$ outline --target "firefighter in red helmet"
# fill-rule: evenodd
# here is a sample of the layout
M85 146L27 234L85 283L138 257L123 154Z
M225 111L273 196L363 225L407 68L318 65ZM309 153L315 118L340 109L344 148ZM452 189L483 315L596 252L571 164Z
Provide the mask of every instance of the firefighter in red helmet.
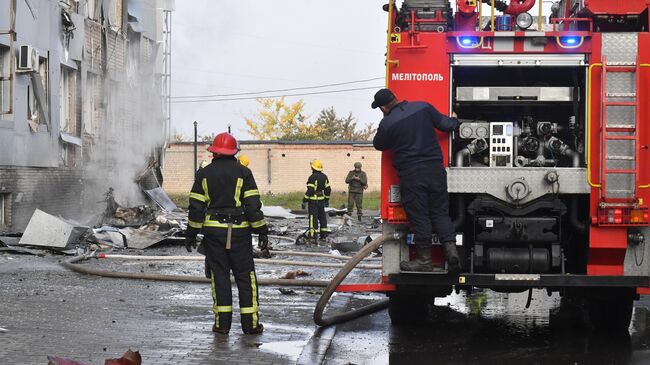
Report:
M252 173L248 168L240 164L234 156L239 151L237 141L230 133L222 133L217 135L208 150L213 153L212 163L197 171L195 181L190 193L189 218L185 245L189 253L196 247L196 236L201 231L204 235L202 245L207 261L212 284L213 311L216 319L212 330L217 333L228 334L232 320L232 297L230 275L232 270L238 288L242 330L246 334L262 334L263 328L258 316L258 288L254 265L251 233L259 233L259 247L266 250L268 246L268 228L261 210L260 196Z

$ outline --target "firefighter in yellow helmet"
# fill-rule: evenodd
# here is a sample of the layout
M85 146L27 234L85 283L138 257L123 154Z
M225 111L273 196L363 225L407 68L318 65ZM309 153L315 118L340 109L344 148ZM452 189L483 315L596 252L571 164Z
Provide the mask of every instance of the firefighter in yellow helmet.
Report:
M308 209L309 227L307 237L310 241L314 241L318 232L319 239L325 239L329 233L327 226L327 217L325 213L325 207L329 207L329 200L331 192L330 184L327 176L322 172L323 168L323 164L320 160L314 159L310 164L312 172L307 181L307 189L303 199L302 207Z
M238 159L241 165L248 167L250 162L249 156L241 154Z

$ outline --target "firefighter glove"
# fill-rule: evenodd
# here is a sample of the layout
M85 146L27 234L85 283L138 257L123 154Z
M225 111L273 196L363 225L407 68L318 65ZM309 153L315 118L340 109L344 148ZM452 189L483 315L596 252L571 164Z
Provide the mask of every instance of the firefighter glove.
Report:
M197 247L197 243L196 236L187 236L185 239L185 247L187 251L188 252L192 252L192 248L196 249Z
M258 248L263 251L269 250L268 249L269 242L268 239L268 235L264 234L259 234L258 241Z
M329 207L329 200L324 200L324 207Z
M307 201L304 201L304 199L301 205L302 210L303 209L307 209Z

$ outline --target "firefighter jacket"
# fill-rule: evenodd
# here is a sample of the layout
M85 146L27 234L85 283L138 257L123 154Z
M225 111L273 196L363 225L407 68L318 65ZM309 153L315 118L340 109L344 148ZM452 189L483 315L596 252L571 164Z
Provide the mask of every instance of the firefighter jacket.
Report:
M348 174L345 181L349 186L349 193L363 193L363 191L367 186L367 176L365 172L361 171L357 172L356 170L351 170ZM356 175L359 179L353 179Z
M319 171L313 171L307 181L307 189L303 199L303 201L318 201L329 200L331 192L330 184L327 176L323 173Z
M448 117L442 114L430 104L425 102L413 102L401 101L381 120L372 144L379 151L392 150L394 153L393 165L398 172L425 163L437 162L442 163L443 157L435 129L447 132L455 130L459 124L458 119Z
M252 232L261 234L268 233L268 228L261 210L260 194L251 171L246 167L242 165L232 156L213 158L212 163L198 170L194 184L190 193L189 217L187 235L189 237L196 236L201 230L205 234L220 236L227 236L228 225L232 225L232 237L248 235Z

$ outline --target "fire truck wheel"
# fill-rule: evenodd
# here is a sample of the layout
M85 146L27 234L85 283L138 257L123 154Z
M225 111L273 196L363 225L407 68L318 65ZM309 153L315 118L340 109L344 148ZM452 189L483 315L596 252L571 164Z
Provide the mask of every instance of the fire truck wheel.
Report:
M425 320L428 313L429 305L429 300L425 297L410 295L391 295L389 298L389 306L388 311L392 324L395 325L418 324Z
M595 291L589 300L589 319L595 329L601 331L606 331L627 332L631 321L635 291L633 288L609 288L605 289L599 289Z

